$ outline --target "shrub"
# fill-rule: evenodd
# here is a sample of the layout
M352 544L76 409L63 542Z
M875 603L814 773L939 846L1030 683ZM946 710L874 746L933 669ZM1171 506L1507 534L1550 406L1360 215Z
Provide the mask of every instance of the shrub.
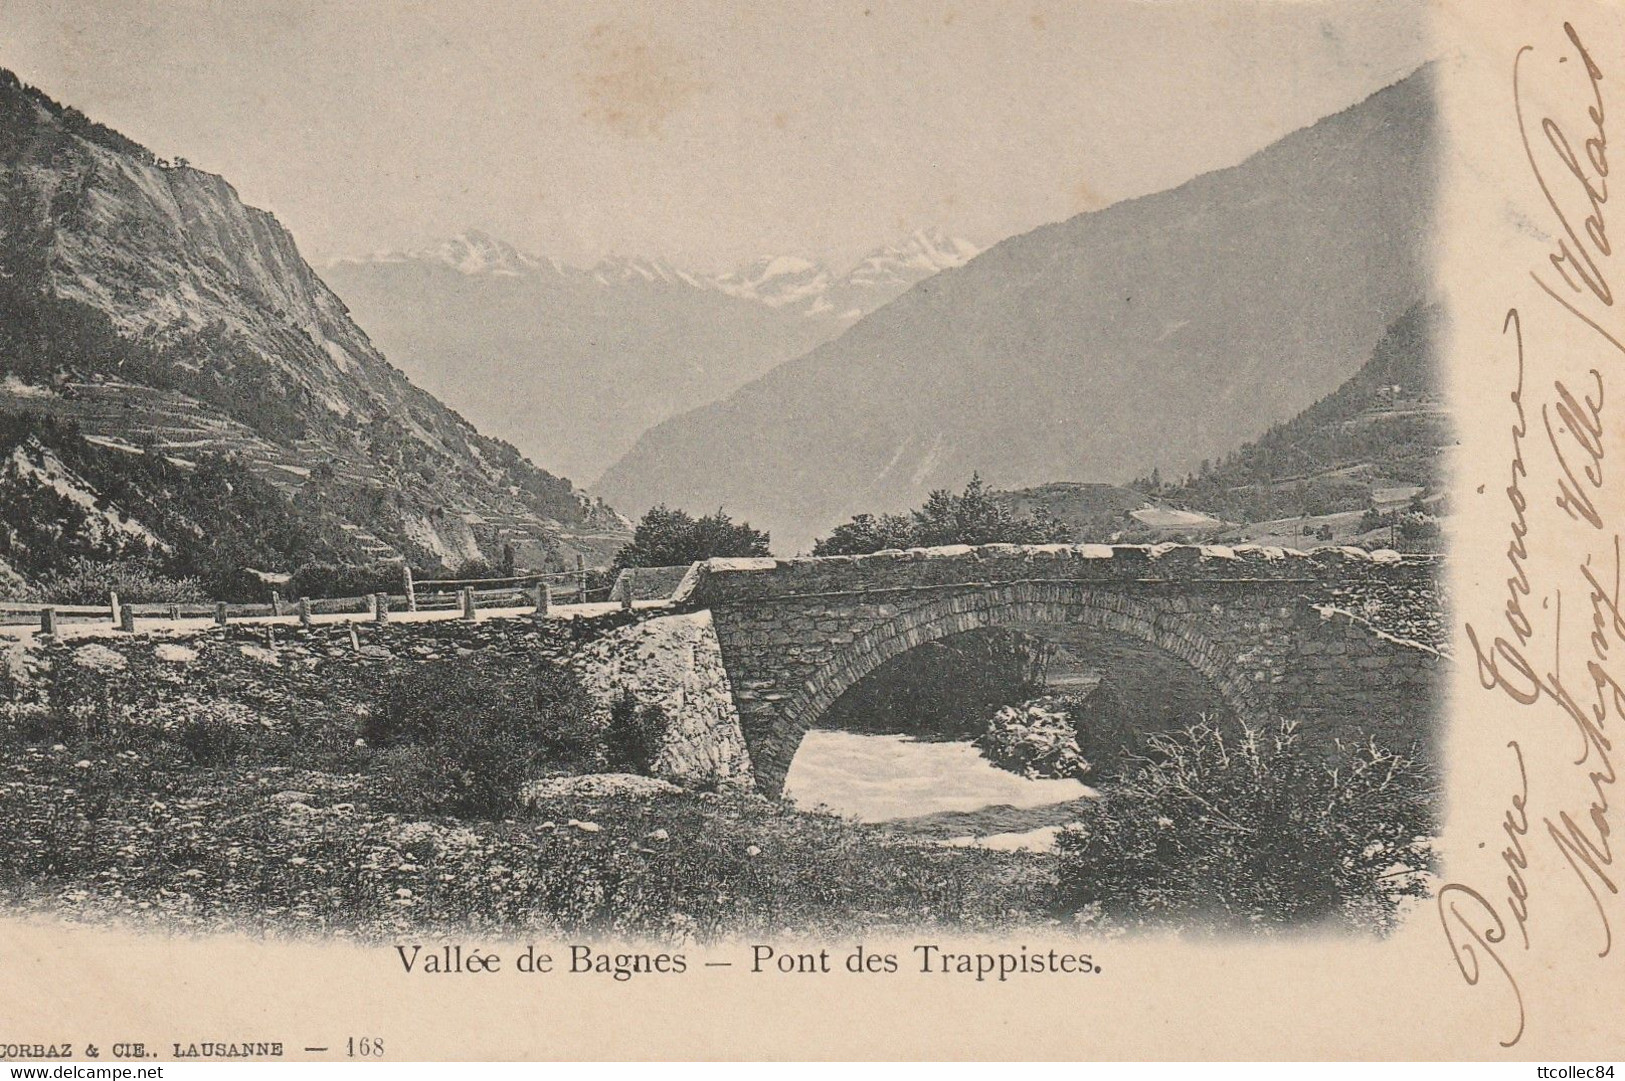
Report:
M524 782L549 769L590 769L602 764L601 740L593 703L572 671L540 658L527 663L479 654L420 665L407 673L388 692L380 708L364 719L362 733L368 742L383 749L376 762L391 779L393 797L403 810L498 818L516 809Z
M1401 538L1407 542L1414 544L1426 541L1438 540L1442 533L1442 527L1438 520L1420 512L1408 512L1399 519L1399 533Z
M1341 748L1335 766L1302 744L1294 725L1284 724L1269 734L1244 726L1237 737L1204 723L1177 733L1153 736L1138 769L1087 811L1085 820L1062 831L1058 838L1060 900L1070 910L1138 923L1202 918L1220 925L1263 926L1336 920L1381 931L1393 925L1402 898L1424 895L1433 857L1433 777L1419 762L1377 747Z
M208 599L201 582L193 577L175 578L164 575L149 564L135 560L96 561L77 557L62 569L44 576L30 593L46 603L71 604L106 604L109 593L117 592L122 603L201 603Z
M1069 542L1072 534L1071 528L1042 509L1032 516L1014 512L983 484L979 476L974 475L960 495L943 488L931 492L924 505L906 515L857 515L849 522L835 528L829 537L816 541L812 551L815 556L862 554L893 548L963 544L976 545L994 543L1039 544Z
M1136 756L1143 750L1149 734L1145 713L1131 708L1111 682L1103 682L1085 695L1067 695L1058 700L1057 705L1065 710L1072 724L1078 746L1092 767L1091 776L1096 780L1116 777L1124 768L1131 768Z
M696 518L684 511L660 504L647 511L636 526L632 541L617 552L613 562L613 569L683 565L715 557L769 556L769 534L752 528L748 523L736 523L720 508L712 514Z
M606 759L610 767L640 774L649 774L658 758L668 723L664 710L658 705L643 705L628 691L616 699L612 706L604 737Z
M206 714L201 714L183 719L170 737L181 745L196 765L211 767L221 767L231 765L247 741L238 728L227 719Z
M1017 706L1005 706L999 709L988 722L986 730L975 742L986 758L1002 768L1029 778L1059 778L1080 777L1092 768L1078 747L1076 731L1067 712L1056 707L1054 700L1038 700Z
M304 564L295 570L286 584L286 590L290 599L311 598L357 597L379 592L396 592L402 588L402 576L399 564L348 565L315 562Z
M1365 509L1358 523L1358 532L1367 533L1388 526L1392 520L1391 516L1380 513L1373 505Z

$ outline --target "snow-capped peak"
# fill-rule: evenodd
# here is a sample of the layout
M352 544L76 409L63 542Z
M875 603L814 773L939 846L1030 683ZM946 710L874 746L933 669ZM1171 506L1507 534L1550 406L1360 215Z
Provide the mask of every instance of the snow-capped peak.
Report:
M941 229L917 229L901 243L878 248L865 257L847 276L848 281L857 286L886 286L911 285L927 276L962 265L979 253L979 248L964 239L950 236Z
M547 268L562 273L564 269L556 260L542 259L477 229L469 229L462 233L424 248L404 251L384 251L359 259L341 259L334 262L341 264L425 262L445 265L467 275L521 276Z
M713 279L715 288L731 296L757 301L772 307L781 307L819 296L830 285L831 275L825 267L804 258L780 255L764 256L741 268Z
M795 254L764 255L735 270L717 275L685 270L662 258L616 256L604 259L585 270L533 255L477 229L417 250L384 252L365 258L336 260L334 265L424 262L448 266L466 275L516 277L546 272L606 288L628 285L687 286L813 317L832 317L848 323L881 306L920 281L940 271L963 265L979 253L977 246L935 228L918 229L898 243L874 249L846 275L833 274L825 265Z
M536 271L543 266L543 260L522 251L510 244L481 231L471 229L422 252L414 253L418 258L441 262L469 275L488 274L516 276Z
M699 276L676 267L664 258L628 257L611 257L601 261L588 272L595 281L602 285L608 285L618 281L640 281L652 283L685 284L695 288L706 289L708 285Z
M766 264L760 276L764 280L792 275L802 275L819 269L815 263L799 257L791 256L779 256L766 259Z

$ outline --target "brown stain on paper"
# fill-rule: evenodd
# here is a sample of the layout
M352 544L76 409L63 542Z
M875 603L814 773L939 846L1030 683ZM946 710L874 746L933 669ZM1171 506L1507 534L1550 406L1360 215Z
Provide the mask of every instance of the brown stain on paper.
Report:
M1106 197L1092 187L1086 178L1080 177L1073 186L1070 193L1073 213L1084 213L1100 209L1108 205L1109 201Z
M586 42L587 62L576 78L587 101L582 117L626 138L660 137L662 123L698 95L709 89L709 84L695 73L691 61L675 48L649 34L603 22L592 30Z

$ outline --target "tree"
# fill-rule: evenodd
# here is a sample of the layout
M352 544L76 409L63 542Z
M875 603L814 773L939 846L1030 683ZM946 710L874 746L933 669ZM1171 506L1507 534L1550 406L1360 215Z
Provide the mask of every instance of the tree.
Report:
M613 562L614 569L681 565L716 557L770 556L768 533L750 528L748 523L734 523L722 509L697 519L680 509L670 508L661 503L647 511L636 527L632 542L618 551Z
M864 554L888 549L913 547L916 543L913 519L907 515L884 514L877 516L870 514L858 514L849 522L836 527L829 537L814 542L813 554L818 556Z
M1030 516L1014 513L982 484L978 474L974 476L959 496L944 488L931 492L924 505L907 515L859 515L814 544L814 555L864 554L890 548L925 547L961 544L1015 543L1020 544L1064 543L1070 539L1069 526L1043 511Z

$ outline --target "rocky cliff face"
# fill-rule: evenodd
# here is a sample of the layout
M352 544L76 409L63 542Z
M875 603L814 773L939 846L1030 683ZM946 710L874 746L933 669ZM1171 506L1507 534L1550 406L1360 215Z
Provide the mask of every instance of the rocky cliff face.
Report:
M155 443L182 458L212 450L238 452L289 492L304 488L312 475L344 485L350 521L375 552L446 562L513 544L534 562L580 550L596 556L612 545L626 523L567 482L532 465L511 446L484 436L389 364L301 256L293 239L270 213L246 206L224 179L154 155L0 72L0 269L5 270L9 345L0 365L32 409L73 417L87 432L115 442ZM64 321L105 324L132 349L116 362L91 350L67 351L55 326ZM0 399L0 410L20 408L15 393ZM31 321L41 324L36 343L25 333Z

